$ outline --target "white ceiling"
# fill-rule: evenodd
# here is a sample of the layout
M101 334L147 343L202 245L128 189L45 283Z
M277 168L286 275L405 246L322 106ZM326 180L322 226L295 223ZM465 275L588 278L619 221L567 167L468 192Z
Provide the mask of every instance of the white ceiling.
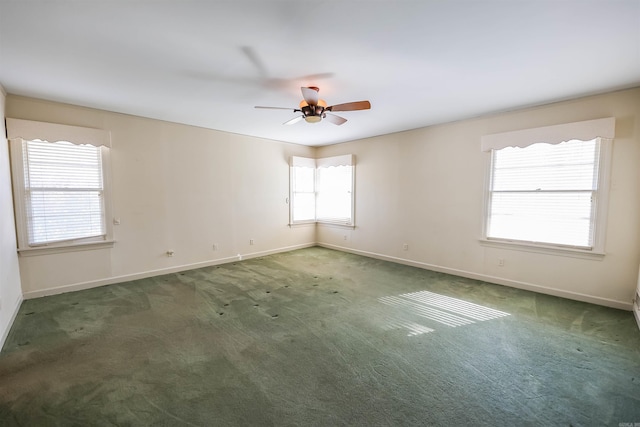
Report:
M301 0L223 1L53 0L0 0L0 83L11 93L282 141L317 146L395 132L497 112L640 85L640 0L511 0L489 1L369 0L311 1ZM369 99L372 110L338 113L349 121L340 127L325 121L317 124L302 122L287 127L281 124L295 116L291 111L254 109L255 104L294 108L301 99L300 86L317 86L329 105Z

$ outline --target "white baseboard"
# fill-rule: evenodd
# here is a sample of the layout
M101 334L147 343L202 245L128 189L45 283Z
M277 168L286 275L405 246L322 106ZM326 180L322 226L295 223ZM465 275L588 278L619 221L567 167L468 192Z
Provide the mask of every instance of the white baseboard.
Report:
M236 261L249 259L279 253L316 246L315 242L303 244L244 254L239 254L235 256L222 258L195 263L165 268L118 276L102 279L78 283L40 290L27 292L23 294L24 299L30 299L76 291L89 289L102 286L120 283L152 277L167 274L228 263Z
M81 290L168 274L248 259L310 247L319 246L364 256L416 267L424 269L521 289L610 307L634 312L640 326L639 313L635 311L632 303L614 300L542 286L530 283L518 281L425 263L341 246L323 243L308 243L240 255L162 269L153 270L92 281L73 284L36 291L24 292L23 299L29 299ZM14 316L18 314L16 309Z
M634 315L639 328L640 330L640 301L636 300L633 307L633 309Z
M5 342L8 337L9 333L14 322L18 314L20 308L23 301L23 296L19 295L13 306L8 308L11 310L11 314L8 324L7 322L6 329L1 331L0 340L0 351L4 346Z
M407 265L424 269L453 275L487 282L530 291L605 306L630 311L633 309L632 303L604 298L568 291L547 287L525 282L518 281L456 269L411 260L365 251L324 243L318 243L319 246L391 262Z

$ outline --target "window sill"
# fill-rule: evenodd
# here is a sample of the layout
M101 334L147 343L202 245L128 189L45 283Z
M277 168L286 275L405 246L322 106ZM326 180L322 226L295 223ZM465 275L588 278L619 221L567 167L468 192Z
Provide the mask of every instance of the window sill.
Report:
M36 256L53 254L82 251L104 249L114 247L115 240L107 240L105 241L100 241L79 243L70 245L43 246L18 249L19 256Z
M316 222L317 221L311 220L307 221L302 221L291 223L288 224L289 227L311 226L315 226Z
M501 240L497 240L482 238L478 240L482 246L536 253L561 256L595 260L601 261L605 256L605 253L600 251L575 248L540 244L530 243L517 241Z
M342 222L320 221L306 221L302 222L290 223L287 225L291 228L293 227L310 226L321 225L339 227L337 228L342 228L355 229L355 225Z
M317 224L325 226L331 226L341 228L355 229L355 225L350 223L343 222L323 221L319 220L318 222L317 220Z

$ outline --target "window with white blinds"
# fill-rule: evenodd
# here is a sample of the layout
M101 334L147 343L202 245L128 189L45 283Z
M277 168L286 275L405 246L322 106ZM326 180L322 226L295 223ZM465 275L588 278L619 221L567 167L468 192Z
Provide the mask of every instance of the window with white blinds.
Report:
M10 141L18 249L26 253L36 253L45 249L66 250L65 248L107 243L112 244L112 228L108 220L110 216L109 165L110 137L108 132L102 130L14 119L6 119Z
M573 140L557 144L537 143L524 147L508 147L492 151L491 174L488 209L487 238L509 240L590 249L594 247L596 219L596 207L598 203L601 144L600 138L587 141Z
M347 224L352 224L352 211L353 167L346 165L340 165L336 166L320 167L317 170L317 191L316 195L317 205L317 220L323 222L333 222Z
M77 145L67 142L48 142L36 140L23 142L24 200L27 216L27 233L29 246L102 236L106 236L103 195L104 187L103 180L101 147L90 145Z
M294 156L291 160L291 189L290 224L310 222L319 222L339 224L353 226L354 200L353 194L354 182L354 168L352 155L346 155L317 159L303 158Z
M298 222L315 221L316 215L316 209L315 176L316 172L315 167L303 166L293 166L291 169L291 218L294 223Z
M487 153L489 171L486 189L485 217L482 243L490 244L521 246L527 250L590 257L605 255L605 247L611 154L616 125L615 116L597 119L499 133L481 136L480 150Z

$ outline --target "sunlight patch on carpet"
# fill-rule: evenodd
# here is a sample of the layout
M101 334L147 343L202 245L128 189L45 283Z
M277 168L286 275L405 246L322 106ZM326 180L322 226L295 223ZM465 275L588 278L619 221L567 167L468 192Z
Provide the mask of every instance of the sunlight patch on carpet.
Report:
M386 296L377 299L382 303L386 305L402 308L413 314L442 324L451 327L457 327L508 316L511 314L477 304L427 291L412 292L396 296ZM410 332L408 336L414 336L433 331L433 329L411 322L398 321L389 323L388 329L408 328Z
M414 336L421 335L427 333L433 332L434 329L429 328L414 322L399 320L389 320L385 325L383 329L386 330L391 330L406 329L409 331L407 336Z

